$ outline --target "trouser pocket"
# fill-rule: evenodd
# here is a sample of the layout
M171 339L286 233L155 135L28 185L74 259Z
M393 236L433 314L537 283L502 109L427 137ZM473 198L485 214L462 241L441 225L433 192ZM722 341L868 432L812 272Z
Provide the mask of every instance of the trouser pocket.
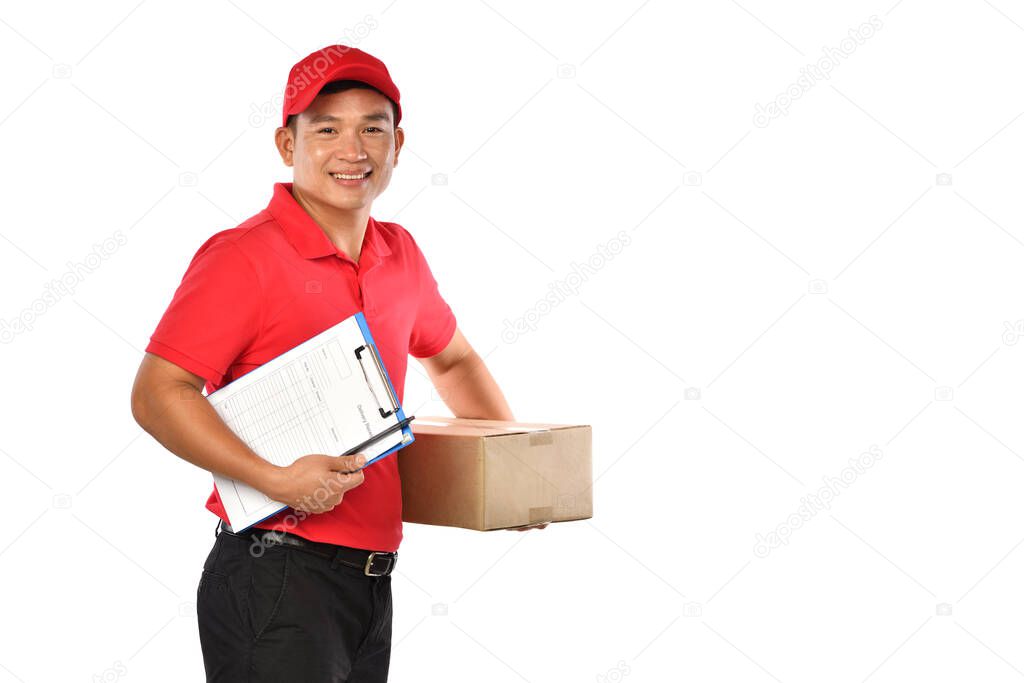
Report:
M278 546L271 546L257 556L248 552L248 571L244 613L251 636L254 640L258 640L277 623L286 595L291 564L291 550Z
M240 578L237 561L232 561L231 548L219 538L205 563L198 585L196 597L196 608L200 641L208 681L225 682L246 680L246 654L251 642L246 623L243 619L239 594L244 585Z
M197 613L201 613L207 618L199 620L227 628L237 629L241 619L238 587L246 585L240 571L244 571L246 565L238 561L236 548L221 535L215 542L204 564L197 590Z

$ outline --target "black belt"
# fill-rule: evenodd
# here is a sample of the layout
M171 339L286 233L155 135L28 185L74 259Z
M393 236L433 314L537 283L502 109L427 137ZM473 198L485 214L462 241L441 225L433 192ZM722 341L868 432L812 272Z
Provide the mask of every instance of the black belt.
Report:
M385 552L371 551L309 540L287 532L251 527L240 533L233 532L228 524L221 519L217 529L218 534L223 531L237 537L250 539L264 547L274 545L289 545L303 551L318 555L334 563L338 563L361 570L368 576L386 576L392 574L397 562L397 552Z

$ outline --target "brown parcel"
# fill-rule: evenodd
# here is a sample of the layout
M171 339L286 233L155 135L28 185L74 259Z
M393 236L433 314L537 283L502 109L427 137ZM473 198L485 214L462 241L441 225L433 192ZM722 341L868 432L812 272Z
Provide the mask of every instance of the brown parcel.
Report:
M564 425L437 417L421 417L411 423L416 441L397 452L403 499L403 521L486 530L514 527L543 522L585 519L592 517L592 435L590 425Z

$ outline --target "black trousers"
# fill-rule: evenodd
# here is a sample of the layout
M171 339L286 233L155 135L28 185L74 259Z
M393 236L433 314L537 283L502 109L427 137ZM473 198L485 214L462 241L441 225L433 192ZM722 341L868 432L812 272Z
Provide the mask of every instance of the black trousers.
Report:
M208 682L225 683L373 683L387 681L390 656L392 624L391 576L369 577L357 569L288 545L263 545L226 531L220 531L206 560L197 591L197 611L200 640Z

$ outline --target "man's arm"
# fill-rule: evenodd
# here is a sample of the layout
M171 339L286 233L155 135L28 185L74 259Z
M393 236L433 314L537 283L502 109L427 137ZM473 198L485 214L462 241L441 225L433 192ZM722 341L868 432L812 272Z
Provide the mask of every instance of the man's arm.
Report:
M306 512L325 512L340 503L344 492L362 483L363 476L357 456L306 455L287 467L275 466L251 450L223 421L202 393L205 379L152 353L146 353L138 371L132 391L131 402L132 413L139 425L172 453L201 468L244 482L274 499ZM317 488L325 488L331 495L326 498L313 496Z
M503 394L481 358L457 327L451 341L441 352L431 357L418 359L425 368L440 397L456 417L513 421L514 417Z

